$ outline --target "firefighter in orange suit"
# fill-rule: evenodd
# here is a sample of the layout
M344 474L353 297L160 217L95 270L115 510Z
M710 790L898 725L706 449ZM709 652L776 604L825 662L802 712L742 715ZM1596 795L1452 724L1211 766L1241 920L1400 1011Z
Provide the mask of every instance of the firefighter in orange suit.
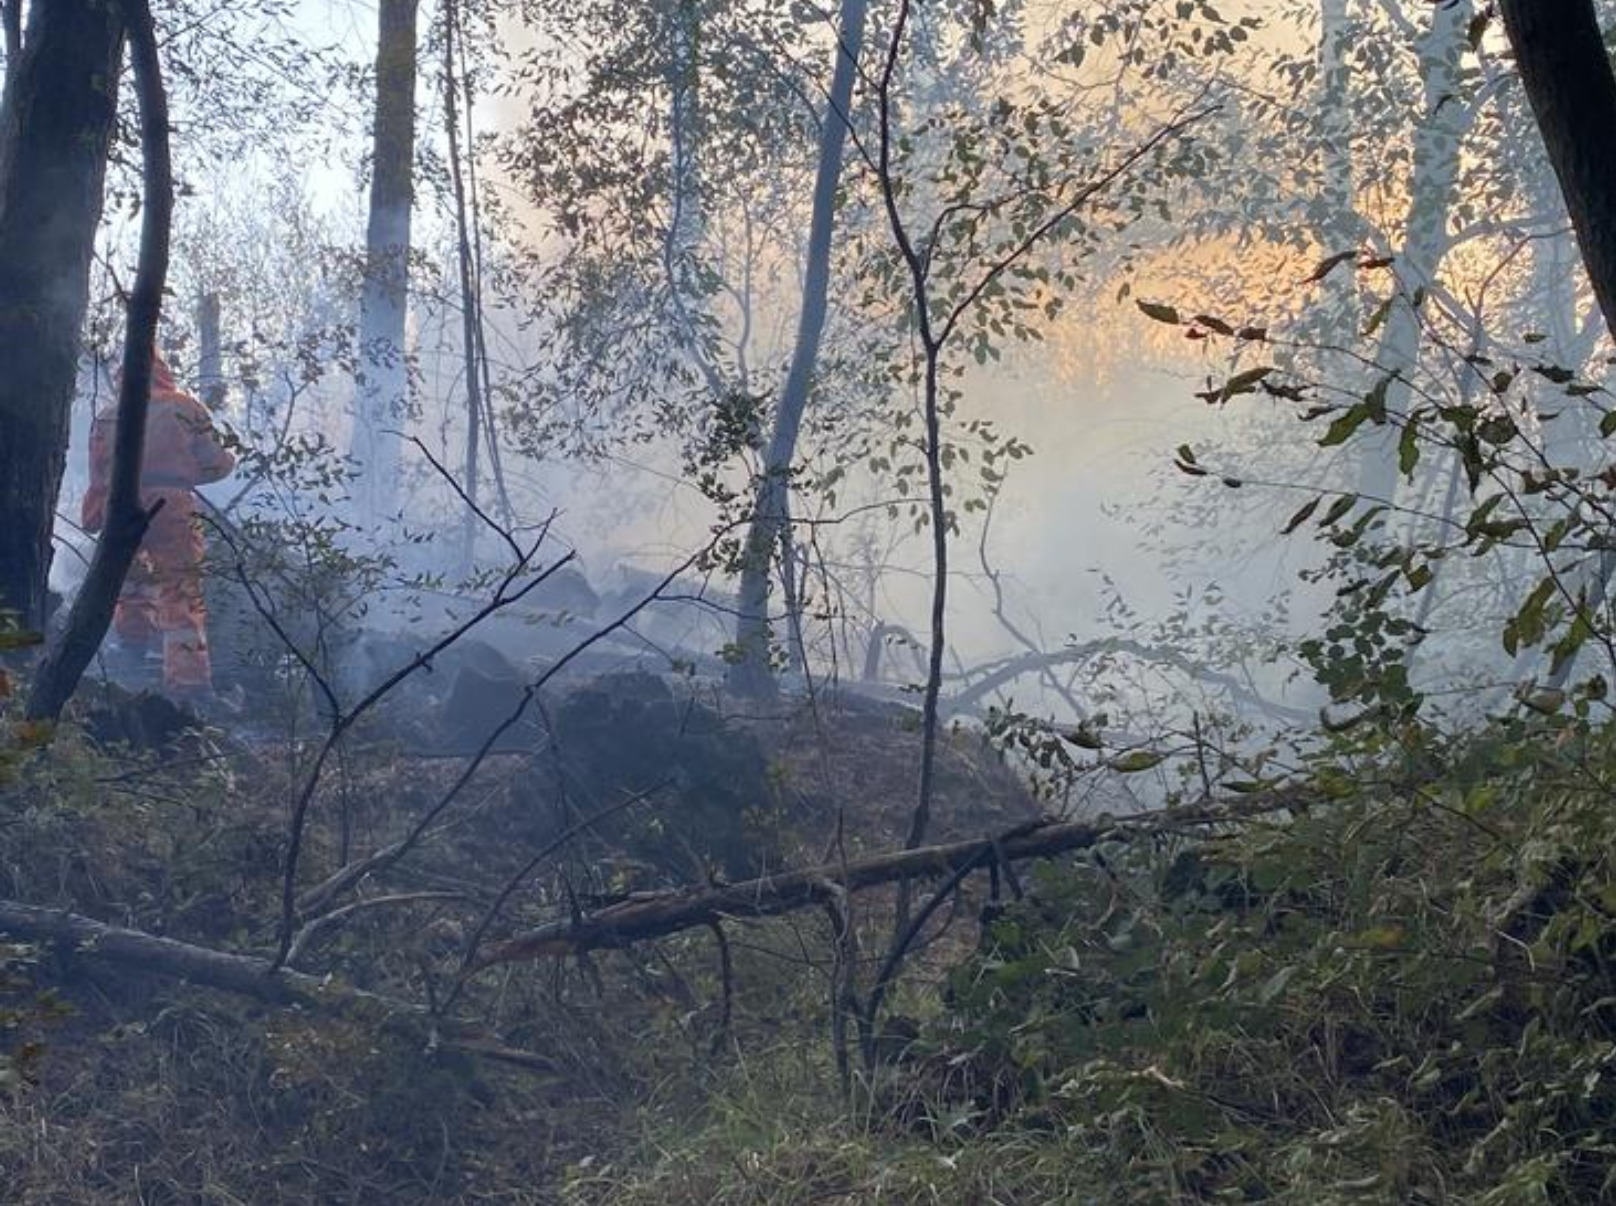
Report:
M193 488L228 476L236 460L221 443L204 404L178 387L168 366L158 354L154 358L141 483L142 505L148 510L161 500L126 579L112 625L126 652L141 657L161 635L164 688L169 694L182 697L208 696L213 692L202 581L205 546ZM116 406L109 406L94 418L89 443L90 484L82 505L83 527L97 533L105 524L114 446Z

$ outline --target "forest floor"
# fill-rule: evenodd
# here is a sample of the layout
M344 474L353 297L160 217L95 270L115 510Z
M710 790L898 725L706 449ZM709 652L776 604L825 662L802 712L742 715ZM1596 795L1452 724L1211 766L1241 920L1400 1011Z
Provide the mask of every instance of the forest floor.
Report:
M838 948L824 909L692 930L582 957L507 964L471 977L453 1012L524 1054L524 1065L469 1053L418 1028L265 1003L98 961L95 952L0 945L0 1169L7 1202L955 1203L1262 1201L1306 1203L1595 1201L1616 1191L1616 762L1608 730L1577 716L1531 716L1461 739L1402 722L1327 738L1283 788L1264 786L1222 821L1144 821L1081 853L1026 866L991 889L982 875L942 906L845 1078L832 1041ZM532 751L492 756L474 779L463 811L411 859L364 888L363 899L420 898L353 912L298 954L298 968L403 1001L431 1003L452 991L469 927L556 828L549 782L584 812L654 773L677 780L665 802L577 843L527 878L498 923L502 932L689 880L694 865L718 883L760 859L765 872L892 848L909 818L918 735L908 710L852 698L773 720L713 721L695 695L638 677L582 689L548 714L569 755ZM191 733L160 754L99 747L72 724L22 770L0 809L0 893L215 950L273 949L288 812L303 767L278 744ZM442 796L464 759L407 754L381 725L353 744L310 832L310 877L385 843ZM937 803L941 833L975 834L1036 815L1032 801L977 734L947 741ZM893 891L852 896L856 983L869 984L891 931ZM730 830L700 803L754 797Z
M468 996L467 1014L488 1020L548 1065L539 1071L425 1050L418 1038L233 996L55 950L0 945L0 1037L13 1055L14 1085L0 1089L0 1174L6 1202L548 1201L639 1147L651 1122L700 1114L713 1079L788 1054L814 1086L835 1078L827 1044L829 936L822 916L804 915L734 928L730 992L722 992L711 937L701 930L640 948L486 975ZM465 792L466 809L412 865L383 880L373 894L443 892L444 899L363 914L307 955L304 968L406 1000L426 1000L452 967L477 905L552 836L553 775L571 786L570 807L586 810L669 770L681 781L666 806L577 843L532 877L533 918L542 918L562 893L609 895L684 882L694 870L657 852L675 848L717 864L765 832L768 865L805 865L898 847L913 803L918 731L910 709L848 695L704 731L702 703L629 675L554 712L571 745L565 768L532 751L492 754ZM261 712L190 732L162 705L111 692L90 702L25 769L0 806L0 897L64 910L214 950L263 951L271 948L288 809L304 766ZM465 758L409 752L398 737L420 737L408 713L381 717L351 744L310 839L309 863L324 869L392 839L453 783ZM976 834L1034 816L1034 804L978 736L961 734L945 742L938 791L941 836ZM678 811L695 798L742 787L765 798L730 802L757 811L728 831L698 810L686 828ZM937 969L963 956L974 939L963 923L919 956ZM891 908L891 892L861 898L861 926ZM648 716L672 700L678 711L662 732Z

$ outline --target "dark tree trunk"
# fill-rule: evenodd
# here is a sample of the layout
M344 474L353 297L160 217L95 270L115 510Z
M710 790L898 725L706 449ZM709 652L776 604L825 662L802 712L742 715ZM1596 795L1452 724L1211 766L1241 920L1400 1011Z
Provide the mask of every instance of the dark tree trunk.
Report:
M65 463L93 246L102 211L104 179L117 102L116 92L124 37L124 9L116 0L56 0L34 6L23 53L8 63L3 105L0 109L0 367L0 607L20 613L26 626L43 628L55 506Z
M1616 336L1616 144L1616 81L1599 28L1593 0L1502 0L1501 10L1526 93L1566 202L1584 261L1608 328Z
M405 348L413 194L413 166L416 131L415 96L417 69L417 0L381 0L379 7L375 107L372 131L372 164L366 244L366 269L361 305L359 383L351 451L361 466L360 497L366 515L379 518L392 510L396 499L400 446L399 438L386 432L399 422L408 393Z
M151 519L141 500L141 476L157 327L167 275L174 195L168 125L168 112L149 0L123 0L141 122L143 169L143 207L138 268L129 303L122 360L123 368L105 525L65 625L39 669L28 701L27 716L34 720L56 720L98 650L111 623L118 596Z
M1603 41L1593 0L1502 0L1500 7L1523 86L1572 221L1580 252L1608 330L1616 337L1616 150L1616 79ZM1604 606L1616 563L1606 551L1591 569L1590 605L1595 612ZM1571 657L1548 675L1548 686L1557 689L1569 682L1575 660Z

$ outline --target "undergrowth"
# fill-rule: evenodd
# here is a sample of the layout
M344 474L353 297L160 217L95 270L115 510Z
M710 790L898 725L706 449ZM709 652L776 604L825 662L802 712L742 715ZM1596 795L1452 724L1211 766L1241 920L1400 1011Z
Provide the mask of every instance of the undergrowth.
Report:
M541 1076L424 1051L337 1021L283 1013L13 944L0 953L0 1170L15 1201L482 1201L604 1203L1138 1203L1224 1201L1510 1204L1597 1201L1616 1195L1615 733L1589 720L1590 697L1566 715L1523 714L1462 738L1406 721L1327 735L1309 763L1282 783L1247 784L1252 799L1286 806L1239 822L1135 828L1079 857L1045 863L1006 883L1025 893L985 905L978 937L963 923L982 902L947 911L957 925L917 960L875 1049L881 1060L844 1094L828 1040L828 930L816 915L732 929L733 984L723 993L709 934L668 941L653 959L629 952L487 980L467 1002L557 1067ZM195 766L109 759L67 734L10 796L0 831L0 873L10 894L114 916L194 942L259 945L276 884L282 780L227 751L201 748ZM398 997L425 994L442 918L406 912L356 929L324 949L328 965ZM498 857L493 813L438 850L436 866L469 868ZM874 895L860 899L870 959L889 911ZM408 800L415 769L372 784L379 799Z
M991 912L978 950L952 972L913 1043L839 1105L831 1071L782 1060L737 1066L699 1124L652 1121L638 1167L576 1169L571 1192L578 1202L1130 1202L1205 1201L1477 1203L1586 1202L1616 1195L1616 881L1612 733L1580 719L1530 716L1460 741L1414 726L1333 742L1288 790L1300 804L1282 817L1152 842L1119 842L1029 876L1027 896Z

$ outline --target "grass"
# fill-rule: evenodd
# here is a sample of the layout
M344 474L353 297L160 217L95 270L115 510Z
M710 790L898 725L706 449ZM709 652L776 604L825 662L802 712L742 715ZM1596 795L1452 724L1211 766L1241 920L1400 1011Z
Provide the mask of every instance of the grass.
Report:
M516 969L478 981L464 1006L556 1063L545 1077L449 1058L342 1023L275 1012L174 984L97 971L90 960L7 956L0 1005L12 1053L43 1043L0 1100L0 1172L7 1202L482 1202L594 1204L991 1203L1553 1203L1603 1200L1616 1192L1616 749L1609 729L1573 716L1507 721L1467 738L1406 726L1330 737L1287 789L1306 805L1284 818L1105 848L1021 875L1027 898L997 904L978 933L976 897L916 961L893 1003L913 1024L845 1094L828 1043L828 923L815 912L731 929L733 1024L724 1032L716 947L704 931L592 961ZM188 769L111 760L68 735L31 765L0 816L0 875L9 894L76 907L222 947L263 943L274 904L285 781L239 752ZM408 912L370 915L321 950L321 959L364 985L420 999L451 917ZM493 797L434 853L434 871L466 877L511 854L499 798ZM376 761L358 764L361 829L431 797L430 773ZM859 900L867 979L891 906L874 893ZM55 989L73 1010L64 1020L31 1008L37 988Z

